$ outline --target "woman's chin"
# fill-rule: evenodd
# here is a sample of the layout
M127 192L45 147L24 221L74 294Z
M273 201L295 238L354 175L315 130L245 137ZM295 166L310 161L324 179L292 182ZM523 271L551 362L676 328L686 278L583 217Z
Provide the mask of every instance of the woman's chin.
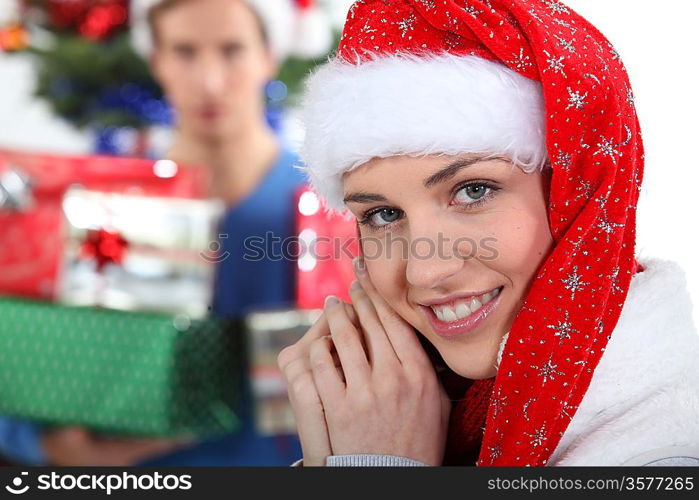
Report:
M455 349L454 343L444 346L439 343L433 344L447 367L456 374L462 377L473 380L486 379L495 376L497 372L495 365L496 360L495 356L481 352L476 352L472 349Z

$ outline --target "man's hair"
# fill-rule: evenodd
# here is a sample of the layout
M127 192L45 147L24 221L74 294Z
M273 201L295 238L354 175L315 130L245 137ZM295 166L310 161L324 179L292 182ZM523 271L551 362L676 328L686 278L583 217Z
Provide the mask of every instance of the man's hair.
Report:
M182 4L194 0L162 0L151 7L148 11L147 18L153 39L153 43L157 45L158 40L157 21L160 16L165 12ZM246 5L255 18L258 26L263 43L267 49L269 46L269 36L267 32L266 27L257 11L249 5Z

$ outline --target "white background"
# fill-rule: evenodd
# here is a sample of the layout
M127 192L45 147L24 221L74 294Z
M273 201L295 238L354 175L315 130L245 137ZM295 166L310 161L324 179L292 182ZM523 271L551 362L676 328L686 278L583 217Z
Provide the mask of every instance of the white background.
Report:
M691 0L670 0L663 2L644 0L566 0L567 4L600 29L615 46L629 71L643 132L647 158L645 175L639 208L637 255L676 260L684 268L695 303L699 302L699 262L694 256L697 251L697 210L693 202L698 200L699 163L691 149L699 143L699 108L697 74L697 20L699 16L699 3ZM24 58L0 54L0 147L4 146L65 152L88 152L91 140L50 115L45 105L31 98L32 72L30 63ZM349 4L348 0L326 0L337 5L337 19L342 20ZM694 307L695 323L699 324L699 311Z

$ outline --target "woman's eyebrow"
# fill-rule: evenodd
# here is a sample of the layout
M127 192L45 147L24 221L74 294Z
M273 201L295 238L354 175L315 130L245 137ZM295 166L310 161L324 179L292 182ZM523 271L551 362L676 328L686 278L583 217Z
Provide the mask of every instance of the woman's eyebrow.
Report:
M362 192L358 192L349 195L345 197L343 201L346 203L352 202L355 203L363 203L384 202L388 202L387 198L382 195L378 194Z
M456 161L448 165L444 168L428 177L423 183L426 188L430 188L437 184L444 182L452 178L463 169L482 162L497 160L505 161L509 162L510 160L501 156L497 156L497 157L462 159Z

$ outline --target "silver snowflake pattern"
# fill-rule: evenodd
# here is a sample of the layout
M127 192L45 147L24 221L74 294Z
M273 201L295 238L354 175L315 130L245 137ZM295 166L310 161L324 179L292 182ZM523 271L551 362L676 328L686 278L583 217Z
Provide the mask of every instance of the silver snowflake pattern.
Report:
M602 335L604 331L604 323L602 319L600 317L597 322L597 324L594 329L594 331L598 333L598 335Z
M619 276L620 266L615 266L610 274L606 276L611 282L611 294L620 293L624 291L619 285Z
M541 446L547 439L545 427L545 423L540 429L533 433L524 433L532 438L530 442L531 446Z
M598 54L597 57L600 61L602 65L601 70L604 73L608 72L609 68L609 66L607 62L607 59Z
M465 5L464 7L464 11L469 14L474 18L483 13L483 11L479 10L474 7L470 5Z
M633 92L631 88L627 88L626 94L626 98L628 103L630 106L635 108L635 98Z
M568 172L572 163L572 155L566 152L559 151L556 161L564 171Z
M566 279L560 279L565 285L565 289L571 291L571 299L574 300L575 294L578 290L582 290L587 285L590 283L582 281L582 275L578 274L578 266L573 266L573 272L568 274Z
M557 35L553 36L559 41L559 45L565 50L569 52L574 53L576 52L576 49L574 45L575 39L567 40Z
M574 27L563 19L554 19L553 22L561 26L563 26L569 29L573 35L577 32L577 28Z
M497 444L493 446L488 446L490 460L493 461L500 457L503 454L501 446Z
M551 70L557 73L561 73L566 79L567 77L564 70L565 66L563 62L565 59L565 55L557 58L551 55L547 50L542 51L546 54L547 58L548 67L543 70L546 71Z
M524 403L523 408L523 415L525 419L525 420L529 421L531 419L530 418L527 412L528 410L529 405L535 401L536 401L536 398L530 398Z
M541 366L532 365L529 367L538 369L538 375L543 377L543 381L544 385L548 380L554 380L557 375L564 375L563 371L556 370L558 365L552 363L552 357L548 361Z
M604 207L608 201L608 196L609 194L605 195L607 196L600 196L594 199L595 202L598 203L600 207Z
M615 233L615 229L618 227L625 227L625 224L619 223L610 222L607 215L606 210L603 210L603 214L599 217L599 221L596 227L605 233L607 243L611 242L610 241L611 235Z
M360 33L364 33L365 34L377 32L377 29L373 28L372 27L369 20L367 20L362 28L360 29Z
M539 16L537 12L532 8L528 12L531 16L539 22L542 23L544 23L543 19Z
M417 21L415 14L411 14L410 16L403 19L404 20L397 21L392 23L398 26L399 31L401 31L401 37L404 38L409 31L413 31L415 22Z
M461 47L463 43L463 41L461 37L455 33L451 31L447 31L444 38L445 42L450 49Z
M609 45L609 50L612 56L612 60L619 60L621 59L620 55L616 49L615 47L610 44Z
M554 335L560 337L561 341L565 339L570 339L573 333L579 333L579 330L575 329L569 319L569 312L565 310L564 321L559 321L557 325L547 325L548 328L555 330Z
M589 93L590 92L583 94L579 91L573 91L570 87L566 87L569 94L568 105L566 109L574 108L577 110L583 109L586 105L585 99L586 99Z
M557 14L564 13L569 14L570 12L568 8L562 4L555 0L541 0L543 4L544 4L550 9L552 13Z
M435 8L436 2L435 4L435 0L419 0L419 1L427 10L431 10Z
M513 59L507 62L510 64L514 65L516 69L522 70L533 65L528 55L524 55L524 48L520 47L519 53L513 54Z
M618 148L621 146L625 146L629 144L633 137L633 133L628 125L624 124L627 136L621 143L616 143L602 135L597 145L599 149L592 155L602 154L611 158L615 165L617 161L617 157L623 156L623 153Z
M597 145L599 149L592 155L595 156L601 154L608 157L612 159L613 163L616 165L617 161L617 157L624 155L617 149L620 145L615 143L611 140L603 136L601 136L600 140Z
M580 248L585 241L583 237L581 235L576 242L573 243L573 248L575 252L579 251Z
M357 0L350 8L349 12L351 20L355 18L355 12L357 8L361 5L365 4L365 0Z
M585 73L583 76L594 80L598 85L601 83L598 77L595 75L591 73Z
M502 396L499 389L497 396L492 397L490 403L491 408L492 406L493 412L493 416L496 417L502 412L505 406L507 406L507 401L506 403L507 395Z
M574 199L575 202L582 197L589 200L594 193L594 191L591 185L591 182L586 180L581 177L579 180L579 185L576 189L576 191L580 191L581 193L577 195Z
M572 418L572 416L569 412L570 410L577 409L579 405L570 405L568 402L564 402L564 403L561 409L561 413L570 419Z
M628 125L624 124L624 125L627 135L626 139L619 145L625 146L628 145L631 141L633 137L633 133Z

